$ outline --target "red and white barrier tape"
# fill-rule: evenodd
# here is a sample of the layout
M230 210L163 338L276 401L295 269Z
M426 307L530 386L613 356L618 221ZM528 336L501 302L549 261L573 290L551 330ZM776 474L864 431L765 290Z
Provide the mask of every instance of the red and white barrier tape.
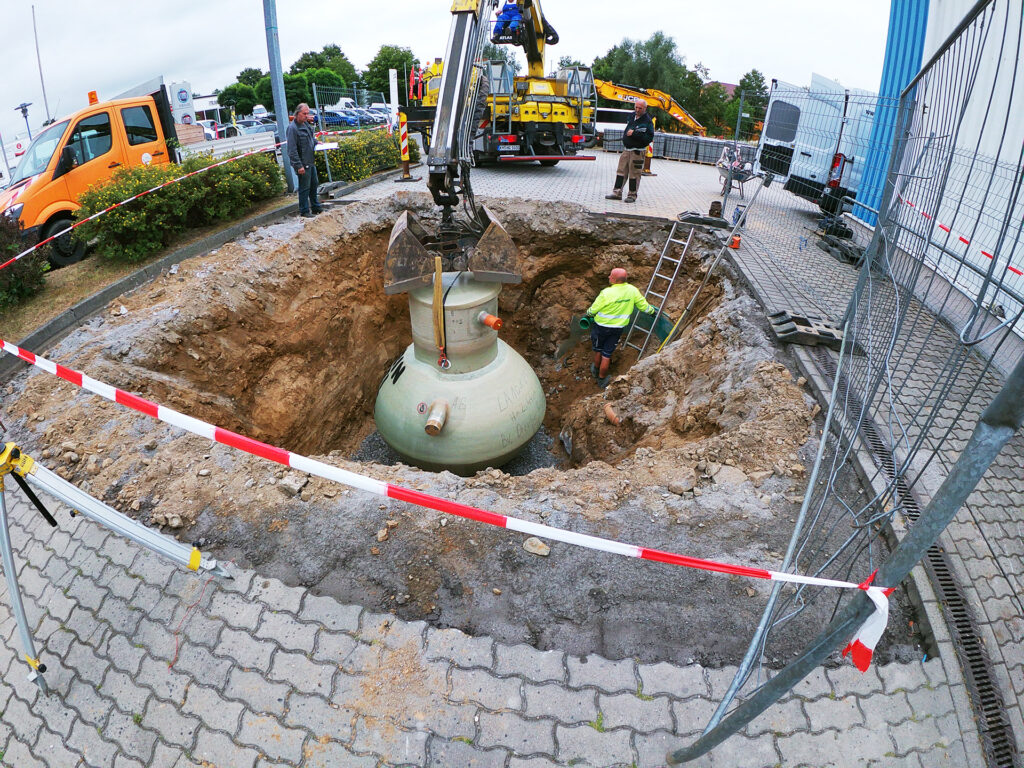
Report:
M338 131L329 131L317 132L315 136L339 135L343 135L357 133L365 133L382 130L388 127L387 125L377 125L373 127L364 129L354 129Z
M967 246L971 246L971 240L959 234L952 232L951 227L942 223L937 222L936 225L939 229L952 236L955 236L959 242ZM932 220L934 216L920 209L913 202L908 200L898 193L896 193L897 198L906 205L914 210L927 220ZM1024 271L1007 263L1006 270L1019 276L1024 276ZM994 254L977 246L982 255L990 260L994 258Z
M112 205L54 234L8 260L0 265L1 270L54 240L70 232L81 225L94 220L128 203L188 178L234 161L257 154L270 151L274 151L288 142L284 141L270 146L260 148L235 156L230 157L200 169L170 180L148 190L139 193ZM314 134L318 136L349 134L365 131L356 130L346 131L325 132ZM376 126L367 131L380 130L384 126Z
M0 270L30 254L42 246L84 224L94 220L128 203L176 183L209 170L246 157L265 152L275 150L287 142L280 142L273 145L257 149L235 156L230 157L218 162L168 181L157 186L134 195L122 201L115 203L83 220L74 223L70 226L41 241L35 245L13 257L0 265Z
M196 419L94 379L80 372L55 363L6 341L0 340L3 350L51 374L107 399L199 436L300 471L371 493L518 532L604 552L696 569L759 579L805 585L864 590L875 604L876 611L861 628L847 650L856 650L853 661L863 671L870 662L871 653L887 622L887 596L893 590L871 585L874 574L861 584L719 562L633 545L544 525L470 506L354 473L253 439Z

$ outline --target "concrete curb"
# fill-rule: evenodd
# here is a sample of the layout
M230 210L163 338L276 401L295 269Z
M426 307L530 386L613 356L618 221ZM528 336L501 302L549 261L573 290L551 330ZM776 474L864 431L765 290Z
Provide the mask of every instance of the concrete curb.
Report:
M80 302L45 324L17 343L20 347L36 352L43 352L72 330L80 326L115 298L150 281L175 264L216 248L238 237L250 229L276 222L298 212L298 202L292 202L281 207L233 224L222 230L176 250L156 261L123 278ZM329 190L332 198L341 196L400 174L403 169L397 168L349 184L333 183ZM23 362L13 356L4 355L0 362L0 382L6 381L22 368Z

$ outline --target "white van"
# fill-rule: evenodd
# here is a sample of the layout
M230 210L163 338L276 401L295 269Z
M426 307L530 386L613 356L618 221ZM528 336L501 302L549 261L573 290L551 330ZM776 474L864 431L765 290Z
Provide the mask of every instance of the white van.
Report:
M833 215L841 211L841 199L846 196L855 197L863 174L877 103L877 94L861 89L846 89L837 82L817 74L812 74L810 89L773 80L771 92L757 155L760 170L773 173L784 181L784 188L805 199L818 203L822 210Z
M355 108L358 106L354 100L354 99L346 97L341 97L337 103L329 107L325 107L326 110L333 111Z
M269 113L265 106L261 104L257 104L253 107L252 114L253 118L261 120L266 119Z

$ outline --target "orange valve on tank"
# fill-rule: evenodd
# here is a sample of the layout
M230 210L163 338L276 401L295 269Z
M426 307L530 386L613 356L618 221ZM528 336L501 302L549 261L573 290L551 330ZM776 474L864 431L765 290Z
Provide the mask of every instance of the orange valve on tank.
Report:
M482 324L498 332L503 326L503 321L499 318L484 311L481 311L477 317L478 321Z

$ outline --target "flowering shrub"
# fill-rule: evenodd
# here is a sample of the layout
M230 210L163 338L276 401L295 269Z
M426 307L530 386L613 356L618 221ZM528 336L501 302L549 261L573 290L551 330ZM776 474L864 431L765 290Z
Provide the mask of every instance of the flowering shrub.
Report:
M283 177L272 153L260 153L239 159L182 180L111 211L96 220L79 226L80 237L97 241L96 251L104 257L125 261L137 261L169 244L173 237L188 228L203 226L237 217L251 208L254 202L280 194L284 188ZM80 220L179 176L210 166L216 161L206 156L193 156L179 165L135 166L119 170L109 179L90 187L79 199L80 208L76 215Z
M381 170L397 167L401 161L398 132L388 136L386 131L377 130L361 132L350 136L335 138L338 149L315 152L318 175L322 184L328 180L327 163L330 163L331 177L336 181L355 181L366 178ZM419 151L415 141L409 140L410 161L415 162L419 161Z
M19 301L40 291L44 284L44 275L49 267L46 256L46 249L42 248L30 254L0 270L0 311L5 310ZM0 215L0 263L3 263L29 246L30 242L22 240L20 227L17 221Z

